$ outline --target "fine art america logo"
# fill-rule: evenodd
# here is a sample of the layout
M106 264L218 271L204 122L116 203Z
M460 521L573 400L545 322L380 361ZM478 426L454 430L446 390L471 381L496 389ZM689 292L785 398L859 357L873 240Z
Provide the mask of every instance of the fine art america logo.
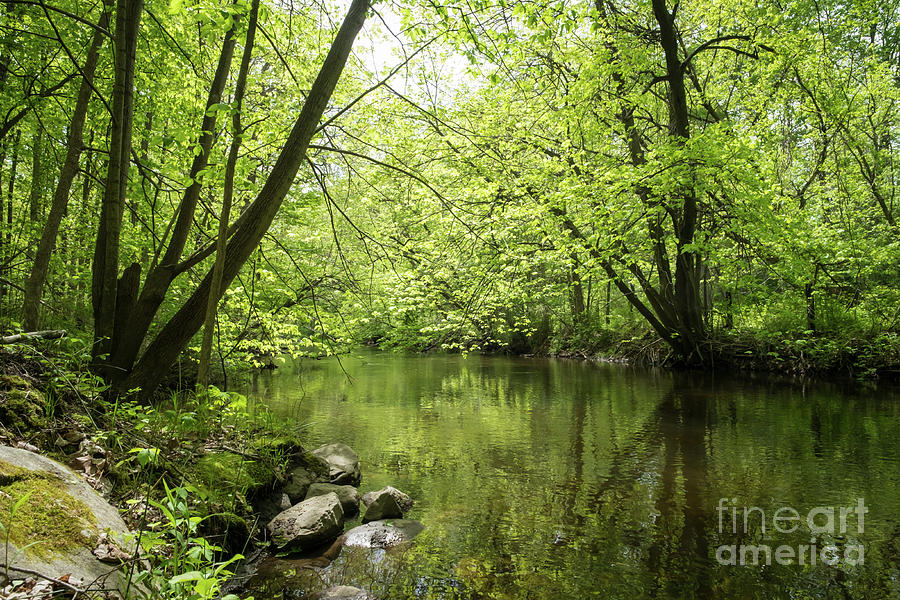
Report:
M717 507L719 533L747 534L752 526L757 525L763 535L772 536L779 534L789 535L805 531L810 535L809 543L795 545L773 545L723 544L716 549L716 560L723 565L771 565L773 561L780 565L814 566L820 563L831 566L842 564L850 566L862 565L864 561L864 548L862 544L843 544L839 546L825 542L822 536L843 536L850 530L858 534L863 534L865 514L869 512L862 498L858 498L855 506L815 506L804 514L789 506L779 507L770 517L761 507L738 507L736 498L720 498Z

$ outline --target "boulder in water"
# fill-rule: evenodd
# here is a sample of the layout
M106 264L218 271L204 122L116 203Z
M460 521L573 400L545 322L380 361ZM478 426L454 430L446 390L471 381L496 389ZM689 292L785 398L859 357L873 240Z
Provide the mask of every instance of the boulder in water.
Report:
M312 451L312 454L328 462L330 482L335 484L359 486L361 479L361 474L358 456L349 446L339 443L330 443L322 446Z
M367 592L354 586L335 586L319 592L312 597L313 600L374 600L374 597Z
M344 545L350 547L377 548L387 548L411 540L424 529L424 525L418 521L405 519L375 521L353 528L344 534Z
M402 518L403 512L393 495L384 491L380 491L376 495L369 503L362 520L364 524L372 521L394 518Z
M287 494L291 503L294 504L301 502L305 498L309 487L319 478L316 474L303 467L298 467L291 470L283 489L283 493Z
M278 514L267 526L277 547L298 551L309 550L335 538L343 531L343 512L339 497L334 492L310 498Z
M360 500L358 491L355 487L348 485L339 485L327 483L314 483L310 485L306 494L306 499L331 493L335 493L340 500L344 515L353 515L358 513Z
M309 452L302 452L299 458L299 464L289 471L286 483L282 491L288 495L292 504L298 503L305 500L309 486L315 482L330 482L330 466L324 459Z
M361 501L363 505L367 507L375 501L379 495L387 493L393 497L400 508L404 513L410 509L413 505L413 500L406 494L391 486L386 486L380 490L368 492L362 496Z

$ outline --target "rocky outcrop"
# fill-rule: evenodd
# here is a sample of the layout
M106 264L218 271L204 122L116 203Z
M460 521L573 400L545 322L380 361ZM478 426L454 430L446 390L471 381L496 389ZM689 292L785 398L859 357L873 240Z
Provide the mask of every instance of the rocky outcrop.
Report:
M359 509L360 499L358 491L355 487L348 485L339 485L327 483L314 483L310 485L306 494L306 499L331 493L335 493L339 498L345 516L354 515L358 513Z
M413 500L406 494L391 486L387 486L380 490L368 492L361 497L362 504L367 507L371 504L381 495L386 493L392 496L400 508L404 513L411 509L413 505Z
M339 443L330 443L322 446L311 452L328 463L330 483L358 486L361 480L361 474L358 456L349 446Z
M9 532L10 575L14 577L30 571L57 578L70 573L68 580L72 585L88 584L105 586L109 590L124 591L125 579L118 567L120 560L130 559L129 549L134 545L132 536L116 509L109 504L81 478L68 468L50 459L27 450L0 446L0 514ZM13 518L9 519L10 505L23 499Z
M376 548L385 548L397 545L410 540L417 536L425 528L421 522L407 519L396 519L388 521L375 521L353 528L344 534L344 545L351 547Z
M275 544L280 548L296 551L306 551L336 538L343 531L343 511L339 497L334 492L310 498L278 514L267 526Z

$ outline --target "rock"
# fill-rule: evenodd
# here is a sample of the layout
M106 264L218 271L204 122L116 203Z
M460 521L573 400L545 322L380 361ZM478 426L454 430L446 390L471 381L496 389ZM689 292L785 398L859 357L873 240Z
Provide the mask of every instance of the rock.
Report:
M394 518L401 518L404 514L395 498L389 493L381 491L376 496L369 504L362 519L363 523L367 523L371 521Z
M344 534L344 545L351 547L376 548L387 548L411 540L424 529L424 525L418 521L406 519L396 519L388 521L375 521L353 528Z
M390 486L386 486L380 490L368 492L362 496L361 501L367 508L380 494L387 493L391 495L395 500L400 508L404 513L413 507L413 500L406 494L395 488Z
M319 447L311 453L325 460L329 466L330 483L339 484L360 485L361 475L358 456L350 447L340 443L333 443Z
M295 463L295 467L289 471L286 482L282 491L288 495L292 504L299 503L305 499L309 486L313 483L321 483L330 482L330 465L324 459L309 452L302 452Z
M374 600L374 597L364 590L355 587L342 585L329 588L313 595L311 600Z
M283 488L283 492L288 495L292 504L298 503L305 499L308 490L311 484L318 481L319 476L315 473L303 467L298 467L290 471L287 482Z
M340 500L344 515L353 515L358 513L360 500L359 493L355 487L348 485L339 485L327 483L314 483L310 485L306 495L306 499L331 493L335 493Z
M247 551L247 542L251 535L251 529L255 529L255 525L251 526L245 518L231 512L217 512L206 516L198 527L198 532L201 536L216 540L216 545L223 547L228 554L237 554ZM279 510L272 514L278 514Z
M331 540L338 536L343 531L343 512L339 497L334 492L310 498L278 514L267 526L277 547L298 551L308 550Z
M48 421L45 412L46 401L42 392L32 386L30 382L18 376L0 376L0 421L9 431L38 431L47 427Z
M68 443L72 444L81 442L84 438L84 434L79 431L75 429L71 429L64 432L62 436Z
M9 514L10 504L28 495L26 501L18 508L10 529L10 576L24 575L16 568L32 570L56 578L69 574L69 582L75 585L98 581L94 586L124 592L125 580L120 570L103 561L114 562L133 553L133 537L116 509L109 504L81 478L64 466L50 459L27 450L0 446L0 514Z
M289 501L287 505L283 505L283 498L286 494L275 493L274 494L262 496L255 500L251 505L253 514L259 517L260 522L266 523L271 521L275 516L288 509L294 504ZM242 510L247 508L246 504L241 504Z

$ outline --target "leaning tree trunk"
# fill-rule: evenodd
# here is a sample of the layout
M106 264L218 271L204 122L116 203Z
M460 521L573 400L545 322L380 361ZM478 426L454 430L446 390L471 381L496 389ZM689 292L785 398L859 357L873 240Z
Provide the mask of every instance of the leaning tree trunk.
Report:
M221 295L228 227L233 196L235 171L243 132L241 122L241 111L255 38L259 0L253 0L250 12L247 35L235 90L232 109L233 113L232 120L233 136L226 165L223 193L222 207L219 218L216 253L211 284L211 292L208 296L197 379L197 390L204 390L208 385L209 366L218 301Z
M124 199L130 162L132 130L134 73L138 30L144 0L118 0L116 8L115 57L115 76L112 101L112 116L107 177L102 204L93 264L92 283L92 297L94 312L94 340L93 354L95 365L99 372L109 375L99 358L111 352L115 321L120 237L124 205Z
M254 201L247 209L226 248L221 288L216 295L220 297L222 289L226 289L264 236L288 192L305 158L308 146L335 88L359 31L362 27L369 5L369 0L353 0L351 5L288 138L283 147L268 178ZM213 273L209 272L196 290L162 329L145 351L129 376L116 386L121 390L140 388L145 399L153 392L161 379L182 350L202 325L209 299Z
M191 229L201 189L199 181L200 173L207 168L214 139L217 111L213 107L221 102L222 97L233 59L237 21L236 15L222 45L218 63L208 95L198 141L199 153L194 157L189 174L191 183L186 189L179 204L171 236L162 257L155 256L140 293L124 311L128 314L128 327L116 329L110 362L113 366L112 379L121 379L130 371L144 339L156 314L177 274L176 270Z
M89 49L82 72L83 76L68 133L66 154L53 198L51 208L39 242L30 274L25 286L23 306L23 327L28 331L37 329L42 290L46 277L51 255L55 244L61 222L66 212L71 186L77 172L79 160L83 147L83 132L91 95L93 79L103 38L102 30L107 29L110 18L109 12L105 9L100 18Z

